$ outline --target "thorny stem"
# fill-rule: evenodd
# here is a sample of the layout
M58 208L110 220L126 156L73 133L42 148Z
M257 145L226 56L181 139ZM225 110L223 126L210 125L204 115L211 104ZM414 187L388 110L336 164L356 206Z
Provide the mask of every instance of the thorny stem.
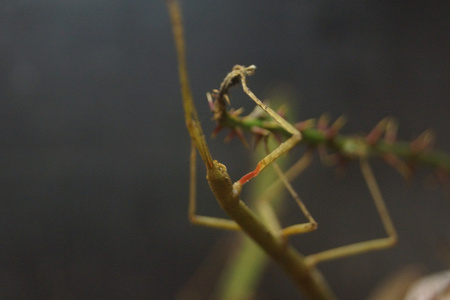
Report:
M392 165L398 162L404 163L413 166L417 164L428 166L437 171L450 172L450 155L443 152L432 149L433 135L428 131L424 132L418 139L412 142L398 141L392 140L387 124L384 128L377 128L381 134L385 130L385 139L380 137L375 140L370 139L369 134L367 137L354 135L350 136L339 134L337 133L342 126L343 121L339 118L339 128L320 128L314 120L298 123L296 127L300 132L302 136L300 143L312 148L318 148L322 147L339 155L340 159L346 161L356 159L361 156L370 157L380 157ZM214 114L214 120L217 122L216 133L225 128L240 132L244 131L249 132L256 136L258 141L263 135L272 134L277 137L289 138L292 133L287 131L271 118L266 115L252 113L246 116L239 116L240 110L234 111L227 110L225 103L222 99L229 101L228 95L222 90L228 92L229 88L225 89L221 89L219 94L212 94L217 100L210 104ZM234 72L232 70L223 82L226 82L228 76ZM224 83L220 86L223 87Z
M228 93L231 87L241 84L244 91L256 102L261 102L248 88L246 82L246 77L254 74L256 66L252 65L248 67L236 65L226 76L220 86L220 90L213 90L212 94L208 93L210 107L214 114L213 118L217 123L215 134L224 128L228 128L235 132L242 134L242 131L252 132L257 138L271 133L277 137L289 138L298 130L301 134L301 143L314 148L323 147L338 154L342 160L353 160L362 156L368 157L373 156L381 157L393 166L398 168L398 163L417 164L427 165L436 170L450 172L450 155L431 149L434 141L434 135L427 130L413 142L395 141L396 125L392 119L386 118L379 123L370 134L365 137L361 136L345 136L338 133L344 124L343 118L339 118L330 128L325 124L320 124L321 120L314 126L314 120L298 123L295 130L288 122L278 116L267 112L271 117L267 115L253 112L246 116L240 116L241 110L231 111L226 108L230 103ZM382 133L386 134L385 139L381 138ZM215 98L214 102L211 97Z

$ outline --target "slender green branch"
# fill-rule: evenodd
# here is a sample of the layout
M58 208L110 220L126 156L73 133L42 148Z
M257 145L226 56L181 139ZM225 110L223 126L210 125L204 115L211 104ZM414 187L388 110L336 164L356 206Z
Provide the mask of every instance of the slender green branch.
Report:
M367 137L354 135L349 136L340 134L333 127L325 128L319 128L315 124L315 120L308 120L309 122L298 123L296 127L302 134L301 144L311 147L325 147L330 151L334 152L340 155L342 159L352 160L362 155L379 157L383 158L394 157L400 159L404 162L410 164L418 164L430 167L436 170L450 171L450 155L446 153L432 149L431 145L432 141L425 138L411 142L388 140L381 138L371 142ZM241 116L233 111L222 111L221 119L217 121L216 133L224 128L228 128L234 131L239 130L249 132L256 135L272 134L276 136L286 138L292 135L266 115L252 113L246 116ZM211 105L214 111L214 104L219 102L218 100Z
M368 136L349 136L338 134L344 123L343 118L339 118L330 128L325 120L320 119L317 123L313 120L297 123L296 128L302 135L301 143L310 147L323 147L334 152L339 155L341 159L352 160L362 156L374 156L381 157L404 174L409 173L405 164L419 164L428 166L436 170L450 172L450 155L433 149L434 136L428 131L425 132L414 141L409 143L395 140L396 126L392 119L386 118L379 123ZM213 117L217 124L214 134L225 128L231 129L233 133L237 133L243 140L242 131L250 132L259 138L264 135L272 134L278 137L288 139L293 134L293 130L286 130L289 126L282 126L283 120L275 120L258 107L247 116L240 116L241 110L227 110L230 100L228 94L230 88L239 84L239 75L243 77L253 75L256 68L253 64L251 67L234 66L220 85L220 89L208 94L210 107L214 115ZM237 72L238 69L249 70L243 75ZM245 77L242 82L244 91L247 89L244 85ZM385 133L384 139L381 134Z

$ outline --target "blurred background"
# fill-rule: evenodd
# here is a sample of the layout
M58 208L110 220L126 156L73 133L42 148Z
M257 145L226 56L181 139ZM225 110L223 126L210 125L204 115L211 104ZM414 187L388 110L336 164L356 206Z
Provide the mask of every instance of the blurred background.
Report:
M184 124L172 33L164 1L18 1L2 1L0 8L0 299L175 299L223 237L223 231L189 225L187 218L189 139ZM423 1L407 3L378 1L234 1L188 1L183 6L190 77L195 99L207 136L214 128L204 93L217 87L234 64L257 65L257 72L249 81L249 86L262 99L278 98L289 103L289 110L295 121L318 117L326 111L335 119L344 113L349 119L343 133L367 132L386 115L398 117L400 139L411 140L428 128L437 132L436 147L450 153L449 90L450 70L449 1ZM376 285L393 272L407 265L419 263L427 273L447 269L450 252L450 198L430 177L430 170L420 169L410 182L406 182L393 169L378 161L373 161L374 168L400 237L398 246L388 250L325 263L319 266L341 299L364 299ZM293 238L293 244L306 254L353 242L385 236L356 163L336 177L336 170L316 162L293 184L319 223L318 232ZM227 166L235 180L252 168L251 153L236 140L225 146L222 134L211 142L212 154ZM276 266L270 264L257 293L257 299L292 299L297 297L294 287ZM198 189L200 214L221 215L200 168ZM253 104L237 89L232 91L232 105L251 111ZM295 208L281 218L286 225L303 220ZM289 156L293 160L301 155L298 149ZM223 257L228 253L227 247L219 247Z

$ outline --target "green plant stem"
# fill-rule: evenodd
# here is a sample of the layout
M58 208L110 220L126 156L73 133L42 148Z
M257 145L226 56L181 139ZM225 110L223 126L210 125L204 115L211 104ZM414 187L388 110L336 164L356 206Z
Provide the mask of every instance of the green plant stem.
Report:
M255 298L257 288L265 268L269 260L267 255L265 253L255 242L244 235L236 235L236 246L231 253L216 285L216 289L214 293L214 299L230 300L246 300Z
M338 134L329 136L326 131L311 126L300 130L302 137L301 143L307 146L315 147L324 146L328 149L337 153L341 154L344 158L351 159L358 157L364 152L364 155L381 157L392 154L409 163L415 163L431 167L432 168L450 172L450 155L440 151L426 149L419 151L413 148L410 143L402 141L396 141L388 142L382 139L377 142L372 144L367 142L365 138L361 136L349 136ZM223 121L218 126L227 127L232 129L239 128L245 131L252 131L253 128L260 128L275 134L290 137L289 133L272 120L261 119L248 116L242 117L233 115L226 113L223 117Z

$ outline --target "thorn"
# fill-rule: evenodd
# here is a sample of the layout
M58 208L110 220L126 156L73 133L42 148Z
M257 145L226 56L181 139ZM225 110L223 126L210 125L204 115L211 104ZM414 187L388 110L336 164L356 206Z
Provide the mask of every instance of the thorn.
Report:
M388 153L383 156L383 160L388 164L391 166L400 173L400 174L405 180L409 180L412 176L413 172L405 162L404 162L400 159L395 154L391 153Z
M229 112L229 114L236 117L243 113L244 112L244 108L242 107L236 110L232 109Z
M217 136L217 134L223 130L223 127L221 125L217 125L214 129L211 135L213 137Z
M327 166L332 166L337 164L338 162L339 164L340 159L338 156L338 154L329 154L326 152L326 148L322 145L318 147L318 150L319 158L322 163L323 164Z
M251 113L247 115L247 117L258 118L258 119L262 118L266 118L267 116L267 115L264 110L260 107L259 106L255 106Z
M267 130L260 127L255 126L251 128L251 130L254 134L255 138L254 144L254 148L256 148L256 147L262 139L262 138L266 137L270 135L270 131Z
M246 148L249 148L249 145L246 140L242 132L239 128L237 128L230 130L230 131L225 137L223 142L228 143L236 136L239 138Z
M264 148L266 152L266 154L268 154L272 151L269 150L268 140L268 136L265 136L263 140L264 142Z
M287 108L286 105L281 105L277 110L277 114L281 116L284 120L287 112Z
M230 132L225 136L224 141L225 143L229 143L237 133L236 134L236 130L232 129L234 130L230 130Z
M317 126L318 129L324 131L328 128L329 120L329 114L327 113L325 113L321 115L318 121Z
M219 95L219 90L215 89L214 89L209 93L211 96L211 100L212 98L214 102L216 102Z
M253 126L251 129L251 131L257 135L267 136L270 135L270 131L267 130L263 128L257 126Z
M215 103L212 98L212 94L208 92L207 91L206 95L210 110L213 112L215 111Z
M275 138L278 142L280 145L283 141L281 135L278 133L276 132L273 134Z
M418 153L418 152L422 152L426 150L430 150L433 146L435 141L435 134L430 130L426 130L413 141L410 143L410 147L412 151Z
M225 94L224 97L228 105L231 105L229 98L227 94Z
M340 116L330 127L327 131L326 135L328 139L329 139L335 136L342 128L345 124L346 123L346 119L345 116Z
M391 144L395 142L397 137L398 124L396 120L394 118L390 117L386 127L385 134L385 139L386 143Z
M294 126L300 131L314 127L316 124L316 120L314 119L309 119L304 121L296 123Z
M236 134L246 148L250 148L249 145L246 140L241 129L237 128L238 129L235 129Z
M264 136L260 134L255 134L254 139L253 146L253 150L256 149L256 148L259 143L263 138Z
M373 145L377 143L380 140L381 136L385 131L387 127L388 122L388 118L384 118L376 125L366 137L366 141L369 145Z

